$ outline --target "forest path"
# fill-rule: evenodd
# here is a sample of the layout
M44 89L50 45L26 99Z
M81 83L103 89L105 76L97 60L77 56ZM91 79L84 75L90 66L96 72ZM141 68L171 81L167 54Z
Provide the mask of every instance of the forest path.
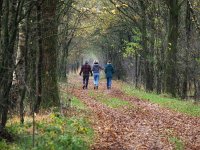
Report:
M158 149L159 150L181 149L200 150L200 118L196 117L191 117L159 106L159 105L148 102L126 94L121 90L121 83L117 81L113 81L112 90L106 90L106 84L105 80L100 80L99 90L94 90L93 87L92 78L90 78L88 90L82 90L82 78L77 76L69 79L70 83L76 85L73 91L73 95L77 97L89 107L93 113L93 118L95 118L93 126L97 137L95 143L92 147L92 149L107 150L154 150ZM128 102L128 106L126 105L121 107L115 108L108 107L105 103L102 103L102 99L109 100L115 98Z

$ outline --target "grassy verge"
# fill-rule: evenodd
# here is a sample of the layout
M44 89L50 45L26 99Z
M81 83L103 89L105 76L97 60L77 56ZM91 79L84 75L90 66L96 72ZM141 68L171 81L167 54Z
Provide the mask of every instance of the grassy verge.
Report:
M11 144L4 141L0 141L0 149L13 150L28 150L26 149L35 150L42 150L46 149L51 150L77 150L81 149L82 150L86 150L90 149L90 146L93 142L94 137L94 133L89 120L88 119L88 111L86 106L80 101L76 98L73 98L71 102L71 107L73 107L73 110L76 115L72 115L66 117L62 115L58 112L53 112L47 115L36 116L36 124L35 145L33 148L32 141L32 118L26 118L23 126L18 122L14 121L10 121L7 128L13 134L17 135L16 142ZM63 96L67 96L64 93Z
M185 148L184 149L184 144L179 138L175 137L170 137L169 139L170 143L172 143L174 145L174 149L177 150L184 150Z
M200 106L198 105L193 104L193 102L189 101L182 101L178 99L165 97L161 95L158 95L154 93L147 93L144 91L136 89L126 84L124 84L122 89L126 94L140 98L145 100L149 100L151 102L156 103L164 107L169 108L176 111L187 114L192 116L196 116L199 117L200 115Z
M67 94L68 93L62 92L60 94L62 105L66 106L70 106L75 108L78 110L76 111L83 110L87 110L87 108L85 104L75 97L72 97L70 102Z
M111 108L119 108L124 106L128 106L130 107L133 105L129 103L129 102L121 100L117 98L109 98L105 95L98 93L90 92L90 94L89 92L90 96L99 101L105 105Z

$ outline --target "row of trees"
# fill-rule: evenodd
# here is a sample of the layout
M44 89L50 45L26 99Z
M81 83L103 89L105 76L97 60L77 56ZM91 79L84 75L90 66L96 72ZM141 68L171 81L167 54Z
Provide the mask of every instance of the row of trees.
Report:
M75 38L73 39L72 46L75 42L78 45L75 50L71 51L70 55L74 55L78 51L82 50L88 57L93 56L88 51L92 52L103 63L110 58L116 67L116 75L118 79L130 80L135 84L136 88L142 88L148 91L154 91L158 93L167 93L175 97L187 98L192 97L196 99L200 99L200 76L199 78L200 64L199 37L200 31L199 23L200 9L199 11L200 2L196 0L149 0L145 1L139 0L134 1L130 0L117 0L101 1L101 2L93 0L83 7L85 1L79 2L79 5L75 8L84 8L88 14L81 22L82 29L77 31ZM76 55L72 61L73 61L80 57L84 57L84 55ZM81 45L83 41L85 45Z
M140 0L136 1L124 1L128 8L118 7L117 10L127 16L132 23L131 31L136 30L139 32L132 32L131 37L127 38L127 42L125 52L128 52L131 58L130 54L134 55L135 68L138 68L135 72L135 78L136 86L138 86L137 82L140 80L140 84L144 85L144 86L147 91L151 91L155 90L159 93L164 92L171 94L173 96L178 96L185 98L189 95L199 99L200 95L199 83L200 85L199 70L200 66L199 61L200 54L199 47L199 27L197 15L199 15L199 10L194 8L198 8L200 4L198 1L192 1L186 0L182 1L178 0L148 1L144 2ZM135 41L135 36L140 37L139 41ZM123 1L118 1L118 5L122 5ZM110 1L116 5L116 1ZM135 14L132 18L131 14ZM140 45L138 49L137 44ZM133 51L130 53L130 49Z
M104 0L100 1L94 0L89 1L67 0L0 0L0 132L4 129L8 116L8 112L15 106L19 106L19 110L21 121L23 124L25 108L32 112L38 112L41 106L48 107L60 105L59 99L58 80L66 79L67 71L67 66L71 66L76 70L83 61L84 57L98 59L104 64L110 58L116 69L116 75L118 79L128 80L133 82L137 88L144 88L148 91L155 91L158 93L166 92L174 96L179 96L185 98L189 96L193 96L198 100L200 96L200 67L199 60L200 56L199 45L200 35L199 23L200 9L199 11L200 2L196 0L134 0Z
M24 116L25 112L31 112L32 114L39 111L41 107L45 108L56 107L60 107L58 80L62 81L66 79L68 61L72 60L72 62L80 56L81 52L69 52L70 44L72 50L77 49L76 44L71 44L73 39L79 35L81 30L79 29L81 22L88 15L88 11L82 9L87 3L74 0L0 0L0 136L4 129L9 116L14 112L20 114L21 123L24 123ZM79 65L79 62L75 60L76 64L76 69ZM72 59L67 58L69 55Z
M1 0L0 3L0 132L4 129L8 116L8 112L10 108L19 105L20 109L21 122L23 123L24 119L24 104L25 102L30 104L32 112L36 112L39 110L41 103L45 103L45 106L59 106L59 99L57 81L57 44L58 22L57 8L60 4L58 0L40 0L36 1L28 0Z
M200 2L195 0L154 0L148 1L138 0L134 1L130 0L111 0L100 3L97 3L100 9L96 10L97 19L102 20L97 28L91 38L99 41L94 44L100 46L105 59L111 59L116 66L118 79L119 78L130 80L134 83L137 88L143 88L147 91L155 91L158 93L168 93L175 97L187 98L189 95L196 99L200 99L200 75L199 77L200 65L199 37L200 32L199 28L200 12L199 10ZM102 32L98 32L99 29Z

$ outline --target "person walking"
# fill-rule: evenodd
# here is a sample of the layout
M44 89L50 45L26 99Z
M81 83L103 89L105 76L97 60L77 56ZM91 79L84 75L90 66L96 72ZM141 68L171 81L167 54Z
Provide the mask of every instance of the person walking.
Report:
M112 66L111 61L108 61L106 66L105 67L105 71L107 82L107 89L111 89L112 82L112 78L114 71L113 64Z
M88 88L89 75L91 74L91 77L93 75L92 72L91 67L88 63L88 60L87 62L86 60L84 65L82 65L81 70L79 74L81 77L82 72L83 74L83 87L81 88L86 89Z
M98 61L95 60L92 68L94 80L94 89L98 89L100 74L100 70L104 70L103 69L99 64Z

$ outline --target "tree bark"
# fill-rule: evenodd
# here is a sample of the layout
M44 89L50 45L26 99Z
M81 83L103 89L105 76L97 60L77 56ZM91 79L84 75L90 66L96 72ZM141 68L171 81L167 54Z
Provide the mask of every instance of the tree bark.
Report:
M42 36L43 56L43 64L42 81L43 85L42 86L42 100L43 106L48 106L46 107L53 106L59 106L58 86L57 83L57 35L58 31L57 27L56 12L57 0L45 0L42 5Z
M14 49L18 28L18 18L19 12L14 13L14 12L9 13L10 7L10 2L6 0L4 3L3 8L4 6L5 11L3 15L3 19L2 26L3 35L2 58L3 59L1 64L0 65L0 86L1 84L0 93L0 103L1 107L0 112L1 126L4 127L5 127L7 120L8 109L9 101L9 95L12 84L13 75L14 67L14 61L13 59ZM20 11L18 10L20 6L18 4L18 7L16 11ZM9 30L9 28L11 25L13 29Z
M148 57L150 56L149 50L147 44L147 21L146 16L147 18L146 13L146 6L144 2L145 1L140 0L140 4L142 11L142 29L141 34L142 32L142 43L143 49L144 53L143 51L144 63L144 70L145 68L144 73L146 74L144 74L146 91L153 91L153 78L152 69L151 65L149 61L150 61Z
M43 65L42 67L43 61L43 52L42 39L42 35L41 20L42 22L41 17L41 13L42 13L41 9L41 5L38 1L37 6L37 25L38 41L38 58L36 72L36 98L37 96L34 108L34 112L38 112L42 101L42 73Z
M2 59L3 59L2 63L0 67L0 86L1 84L0 93L0 101L1 99L0 108L0 116L1 126L4 128L6 124L7 118L8 107L9 93L11 86L12 80L12 76L11 72L12 72L10 68L12 67L12 60L10 61L8 60L12 59L12 54L12 50L8 48L9 42L9 33L8 29L9 15L9 1L6 1L4 5L5 5L4 8L6 8L4 14L3 19L4 19L2 28L4 32L3 33L3 38L4 36L2 50L3 55ZM7 52L11 52L11 53L7 53Z
M178 0L170 0L168 1L169 13L169 23L168 40L168 46L166 60L166 73L165 71L166 77L166 81L165 79L166 85L166 92L170 94L175 97L176 96L177 78L177 70L176 72L177 66L177 47L178 37L179 15L179 11L180 9L178 4Z
M187 96L188 86L188 76L189 70L188 72L189 67L189 63L188 65L189 59L188 61L189 54L190 44L191 28L191 19L190 10L190 6L187 0L186 13L185 23L186 25L186 36L187 46L185 50L185 66L186 64L185 68L184 75L183 73L184 79L182 89L182 97L184 100Z

